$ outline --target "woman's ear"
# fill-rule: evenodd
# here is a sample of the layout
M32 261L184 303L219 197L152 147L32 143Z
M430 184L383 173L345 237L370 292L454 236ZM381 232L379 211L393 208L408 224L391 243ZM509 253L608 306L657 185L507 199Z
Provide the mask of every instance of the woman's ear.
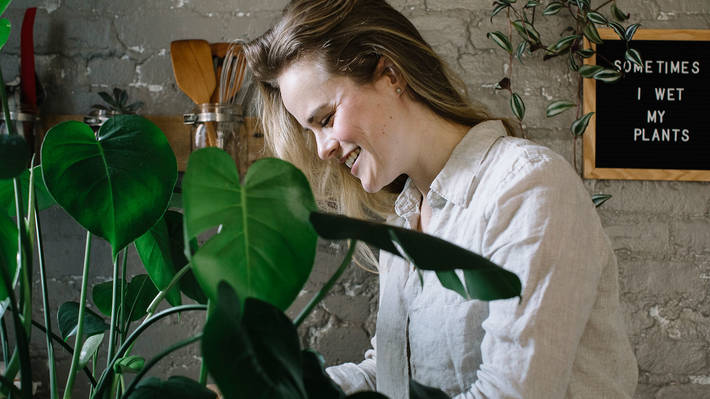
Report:
M385 56L381 56L378 61L374 74L374 81L383 77L388 78L390 83L394 85L400 85L402 81L401 75L398 69L392 62L389 58Z

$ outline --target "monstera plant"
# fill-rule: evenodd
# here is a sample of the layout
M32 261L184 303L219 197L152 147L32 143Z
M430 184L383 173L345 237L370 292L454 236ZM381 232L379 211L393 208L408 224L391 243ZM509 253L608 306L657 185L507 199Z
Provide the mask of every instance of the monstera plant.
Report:
M345 398L344 394L326 375L319 354L300 348L296 327L309 314L351 262L357 239L406 258L420 269L435 271L442 284L467 298L490 300L520 296L521 286L518 277L475 254L423 233L318 212L310 187L303 174L291 164L274 158L255 161L241 183L233 160L222 150L208 148L192 153L184 179L182 202L173 194L177 176L176 159L163 133L147 119L134 115L119 115L106 121L96 133L85 123L68 121L49 129L41 148L41 166L29 158L27 146L10 121L3 81L0 73L0 98L8 134L0 134L0 341L5 368L0 375L0 397L32 398L33 371L29 351L33 328L44 332L50 397L71 397L78 372L88 376L91 398L216 398L216 393L205 387L209 375L226 398L258 397L319 398ZM79 297L56 308L50 307L47 269L54 266L44 255L40 210L57 205L86 229L86 245ZM318 235L327 239L349 239L350 249L337 270L293 322L283 313L301 291L312 270ZM159 354L148 360L132 350L143 333L170 315L193 311L208 312L204 329L175 343L153 345ZM198 379L175 375L163 380L146 376L153 366L176 350L192 344L200 344L203 360ZM89 287L91 241L97 237L110 243L113 271L112 280ZM60 348L71 353L71 366L65 383L58 382L54 354ZM135 276L127 276L127 247L134 245L146 271ZM446 398L443 393L411 381L412 398ZM37 257L42 297L38 302L32 295L33 257ZM6 41L10 23L0 18L0 47ZM381 393L365 392L350 396L354 398L382 398ZM97 371L97 354L103 350L108 363ZM32 320L33 307L40 307L44 320ZM98 313L86 308L90 297ZM10 1L0 0L0 15ZM157 308L164 300L168 304L162 311ZM463 281L453 270L462 269ZM6 319L15 328L6 330ZM170 207L182 203L184 210Z

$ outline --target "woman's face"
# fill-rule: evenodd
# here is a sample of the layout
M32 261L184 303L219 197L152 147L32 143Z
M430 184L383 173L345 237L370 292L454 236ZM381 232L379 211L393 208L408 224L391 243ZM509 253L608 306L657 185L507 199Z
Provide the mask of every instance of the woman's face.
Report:
M395 77L379 64L373 83L361 85L346 77L329 75L317 62L310 60L300 60L288 67L278 78L282 100L286 108L305 129L311 130L316 139L318 155L324 160L335 159L348 168L352 174L360 180L365 191L373 193L380 190L407 170L408 152L412 140L407 140L401 119L405 114L403 106L404 96L397 92L398 84Z

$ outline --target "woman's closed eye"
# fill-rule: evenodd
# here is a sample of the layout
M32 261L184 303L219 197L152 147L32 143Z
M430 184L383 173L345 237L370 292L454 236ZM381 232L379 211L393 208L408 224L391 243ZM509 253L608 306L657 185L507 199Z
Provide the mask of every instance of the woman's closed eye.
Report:
M332 123L334 113L329 113L325 118L321 120L321 127L325 128L326 127Z

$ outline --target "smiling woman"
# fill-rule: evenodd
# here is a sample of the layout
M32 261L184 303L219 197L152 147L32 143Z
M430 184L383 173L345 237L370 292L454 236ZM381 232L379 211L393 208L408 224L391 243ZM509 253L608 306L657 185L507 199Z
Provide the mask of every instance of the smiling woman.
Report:
M434 272L417 271L409 263L383 251L379 259L380 296L376 334L363 362L330 367L327 372L347 393L374 388L393 398L409 398L407 380L413 379L459 398L505 397L510 398L631 398L637 379L636 362L624 330L619 307L616 260L588 194L568 162L549 149L508 135L502 122L490 119L486 111L475 107L463 96L463 86L405 17L382 0L296 0L287 5L282 19L270 30L244 47L246 56L260 89L261 120L268 146L274 154L295 164L305 172L323 204L351 216L380 215L396 226L423 231L476 252L518 275L523 285L522 298L487 302L466 299L442 287Z

